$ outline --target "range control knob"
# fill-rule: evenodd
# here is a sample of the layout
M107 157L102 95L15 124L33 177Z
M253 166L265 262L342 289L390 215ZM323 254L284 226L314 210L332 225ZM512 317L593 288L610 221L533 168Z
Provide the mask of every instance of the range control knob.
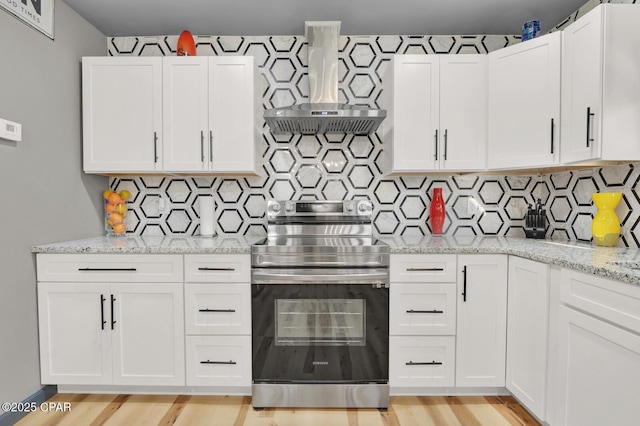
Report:
M361 202L358 206L358 212L361 214L366 214L371 212L371 207L370 203L366 202Z
M287 202L285 205L285 210L290 213L294 212L295 208L295 207L294 203L290 202Z
M273 205L272 203L271 210L272 212L276 213L280 212L281 208L280 204L278 203L274 203Z
M353 212L355 207L355 203L350 201L345 203L345 208L347 212Z

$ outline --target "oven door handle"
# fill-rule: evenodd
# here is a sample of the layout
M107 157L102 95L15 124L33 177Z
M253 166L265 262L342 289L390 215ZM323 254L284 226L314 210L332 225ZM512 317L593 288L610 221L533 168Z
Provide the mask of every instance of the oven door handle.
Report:
M389 269L348 269L338 268L336 269L269 269L253 269L251 280L252 284L369 284L380 284L381 286L388 287L389 279Z

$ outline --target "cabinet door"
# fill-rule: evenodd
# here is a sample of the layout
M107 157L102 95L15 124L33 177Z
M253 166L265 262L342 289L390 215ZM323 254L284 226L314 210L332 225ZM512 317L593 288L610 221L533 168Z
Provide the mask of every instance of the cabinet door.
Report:
M109 286L105 284L75 283L38 283L38 313L40 346L41 378L42 384L110 384L112 375L110 318L109 311Z
M255 173L256 137L258 131L256 112L257 94L259 90L256 67L254 63L253 57L241 56L221 56L209 58L209 117L211 152L210 159L210 171L219 172Z
M185 385L183 293L183 284L127 284L112 284L111 288L114 299L113 314L115 322L112 334L113 358L113 385Z
M384 97L390 115L383 123L385 127L385 145L389 146L389 155L386 167L386 173L437 171L436 151L439 138L437 134L439 122L439 57L435 55L398 55L393 57L392 63L388 66L392 69L386 77L385 91L389 88L389 93Z
M458 259L458 294L456 360L456 386L496 387L505 386L506 319L507 299L507 255L460 255Z
M165 172L200 172L207 171L209 163L208 84L208 61L206 57L163 57L163 63L163 167Z
M440 145L439 153L440 168L448 170L482 170L486 168L486 117L487 55L441 55L440 60Z
M83 144L84 170L88 173L133 172L150 172L162 170L162 78L162 59L158 57L87 57L82 60L83 120Z
M515 257L511 257L509 263L508 319L507 352L507 389L515 396L535 415L540 419L545 419L547 372L548 337L549 305L549 266L545 264Z
M512 169L553 165L558 163L559 156L558 133L560 110L560 91L561 33L557 32L489 53L488 126L488 168L493 169Z
M636 425L640 416L640 404L638 404L638 383L640 383L640 336L562 305L559 314L560 371L559 378L559 424L570 426L629 425Z
M569 26L563 31L562 76L562 163L589 160L600 157L601 147L599 133L600 126L602 97L603 25L603 8L599 7L591 11Z

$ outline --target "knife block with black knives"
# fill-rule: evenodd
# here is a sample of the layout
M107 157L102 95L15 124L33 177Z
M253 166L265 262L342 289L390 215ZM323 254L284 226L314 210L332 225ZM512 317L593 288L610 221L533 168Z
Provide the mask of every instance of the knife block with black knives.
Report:
M539 198L535 207L529 204L525 218L525 232L526 238L544 239L546 232L546 212L541 203Z

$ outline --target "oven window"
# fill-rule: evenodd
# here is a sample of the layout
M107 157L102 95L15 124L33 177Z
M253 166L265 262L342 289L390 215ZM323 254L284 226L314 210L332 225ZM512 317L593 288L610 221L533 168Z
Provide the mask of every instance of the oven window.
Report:
M364 346L366 339L366 301L362 299L275 299L275 340L277 346Z

